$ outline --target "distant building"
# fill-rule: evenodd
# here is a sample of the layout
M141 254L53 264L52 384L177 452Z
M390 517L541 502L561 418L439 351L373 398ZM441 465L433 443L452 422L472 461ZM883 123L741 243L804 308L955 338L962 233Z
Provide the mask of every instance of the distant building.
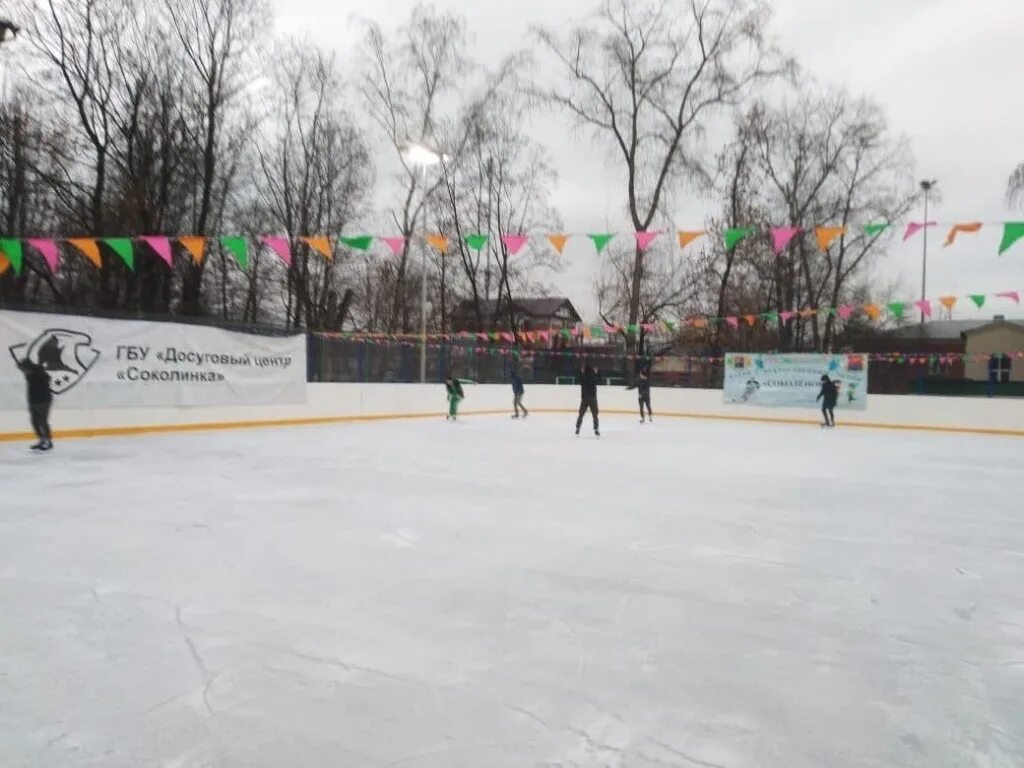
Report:
M480 302L478 316L475 302L468 300L461 302L452 314L452 324L455 332L500 331L538 331L572 329L582 320L569 298L564 297L513 299L510 306L507 300L490 300ZM480 318L485 325L479 329Z
M1020 356L1024 351L1024 320L1007 320L1000 315L993 320L963 331L962 336L964 340L967 359L965 363L965 378L972 381L983 381L995 384L1015 382L1024 382L1024 360Z

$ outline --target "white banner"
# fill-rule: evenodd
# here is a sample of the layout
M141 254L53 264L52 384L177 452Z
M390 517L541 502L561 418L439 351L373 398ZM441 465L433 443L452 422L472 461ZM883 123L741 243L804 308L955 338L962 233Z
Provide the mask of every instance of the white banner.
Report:
M161 406L262 405L306 402L306 336L277 337L246 334L193 325L125 320L111 320L72 315L0 311L0 411L25 408L25 379L15 362L28 358L46 367L59 408L88 408Z
M839 395L837 409L865 410L867 406L868 361L866 355L854 354L824 355L816 354L726 354L723 392L725 403L761 406L780 406L818 408L821 404L816 399L821 387L821 376L826 375L837 384Z

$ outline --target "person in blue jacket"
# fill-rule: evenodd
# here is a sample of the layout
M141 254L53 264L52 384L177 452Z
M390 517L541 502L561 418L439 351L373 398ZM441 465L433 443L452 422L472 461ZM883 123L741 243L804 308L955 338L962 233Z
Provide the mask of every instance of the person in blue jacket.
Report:
M520 374L518 370L513 370L511 374L511 380L514 399L514 412L513 419L520 419L520 408L522 411L522 417L525 418L529 415L528 410L523 406L522 401L525 391L524 385Z

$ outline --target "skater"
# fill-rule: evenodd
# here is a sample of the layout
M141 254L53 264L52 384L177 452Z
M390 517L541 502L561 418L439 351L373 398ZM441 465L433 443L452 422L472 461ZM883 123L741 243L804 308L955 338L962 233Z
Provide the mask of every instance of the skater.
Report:
M449 405L449 410L445 420L457 421L457 415L459 404L464 397L464 392L458 379L453 376L449 376L446 380L446 388Z
M599 425L599 411L597 397L597 389L599 382L599 372L592 366L587 364L577 373L581 387L581 400L578 417L576 424L576 435L579 435L584 416L587 410L591 411L595 436L600 436Z
M637 385L640 414L640 424L645 423L645 405L647 417L653 424L653 415L651 407L651 385L650 381L651 365L649 361L643 361L639 367L638 372Z
M838 390L836 384L830 379L828 375L822 375L821 380L821 389L816 399L822 401L822 412L825 420L823 426L828 427L835 427L834 409L838 400Z
M39 441L30 448L36 451L50 451L53 447L52 437L49 423L49 415L52 404L52 394L50 388L50 377L48 372L41 364L33 362L27 358L16 364L26 378L29 411L33 429Z
M523 406L522 401L525 391L522 379L518 370L513 370L511 374L512 386L514 397L514 412L513 419L520 419L520 408L522 411L522 418L527 418L529 414L527 409Z

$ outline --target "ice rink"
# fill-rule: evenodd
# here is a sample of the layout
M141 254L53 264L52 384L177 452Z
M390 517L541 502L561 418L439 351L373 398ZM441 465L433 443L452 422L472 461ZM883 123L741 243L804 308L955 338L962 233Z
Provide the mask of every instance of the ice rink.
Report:
M536 415L521 423L502 416L409 421L64 442L50 455L32 455L20 444L0 444L0 766L490 768L605 766L617 768L1021 768L1024 758L1024 441L1014 438L677 420L642 426L624 415L605 417L602 438L572 436L572 416Z

